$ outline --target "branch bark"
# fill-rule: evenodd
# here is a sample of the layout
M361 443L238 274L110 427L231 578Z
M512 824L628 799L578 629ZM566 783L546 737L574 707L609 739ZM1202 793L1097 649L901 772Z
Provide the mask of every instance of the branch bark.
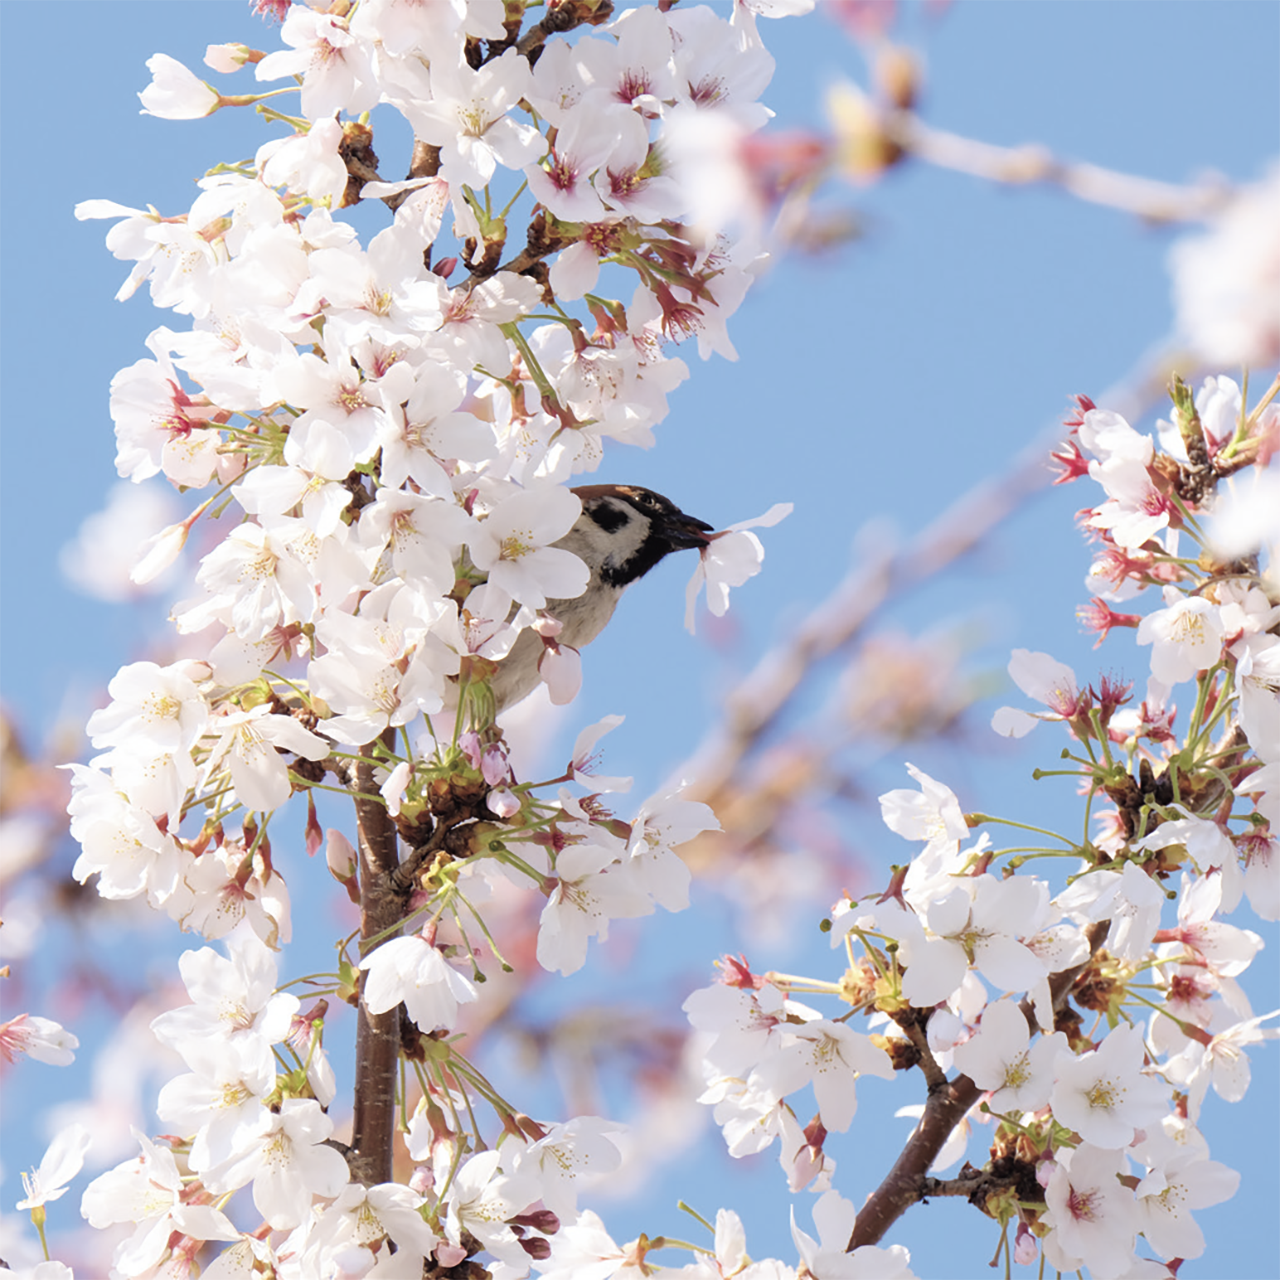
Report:
M358 1010L351 1166L355 1176L368 1185L391 1181L396 1105L396 1082L400 1045L400 1006L377 1015L369 1013L362 998L367 975L362 972L359 983L360 999ZM369 797L377 795L371 747L364 747L355 772L361 914L362 955L375 948L364 944L395 927L403 912L403 900L391 890L391 876L398 864L397 832L385 805ZM394 732L388 729L382 740L387 747L394 746Z
M930 1088L921 1121L889 1173L859 1211L847 1250L878 1243L897 1219L913 1204L925 1197L937 1180L927 1178L927 1172L948 1137L982 1093L970 1078L962 1074L949 1081L940 1081ZM1110 926L1110 920L1092 924L1086 932L1091 957L1080 965L1052 976L1050 988L1055 1013L1062 1008L1073 983L1102 945Z

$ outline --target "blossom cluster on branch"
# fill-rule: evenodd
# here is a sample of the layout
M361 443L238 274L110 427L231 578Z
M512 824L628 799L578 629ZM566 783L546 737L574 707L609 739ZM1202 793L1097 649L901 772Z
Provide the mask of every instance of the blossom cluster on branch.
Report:
M791 1217L798 1262L751 1259L739 1215L721 1208L702 1245L645 1236L619 1246L579 1193L622 1161L619 1126L593 1115L538 1121L488 1080L456 1030L489 976L510 969L500 904L521 890L540 906L535 958L548 972L574 973L613 921L688 906L690 871L674 850L718 821L679 789L652 796L626 822L612 808L630 781L601 774L597 746L619 717L584 729L560 775L536 784L517 777L495 710L494 678L520 639L532 640L553 702L572 701L581 673L551 605L583 593L588 567L560 544L583 512L570 480L601 465L607 444L649 446L686 369L676 346L733 357L726 326L764 260L754 226L763 198L743 144L770 115L759 99L773 71L756 18L806 10L812 0L735 0L731 14L661 3L614 14L610 0L337 0L327 7L258 0L282 19L280 50L211 45L210 68L277 87L227 94L157 53L143 109L176 120L247 105L287 132L207 174L186 213L82 202L79 218L114 218L107 246L132 267L118 297L140 290L188 324L159 328L110 388L120 476L202 495L188 517L156 537L133 569L139 582L164 572L203 520L197 591L172 611L190 657L124 666L87 726L96 757L71 767L75 876L109 899L138 900L209 941L179 963L188 1000L150 1023L186 1068L161 1088L156 1110L167 1131L88 1185L80 1214L111 1250L111 1277L584 1277L644 1273L683 1248L695 1280L909 1280L907 1250L880 1242L906 1207L929 1196L963 1195L1001 1224L1006 1259L1111 1277L1165 1276L1205 1247L1191 1212L1231 1196L1239 1177L1211 1159L1197 1124L1208 1089L1238 1101L1248 1084L1247 1044L1275 1036L1236 983L1263 940L1220 919L1246 897L1262 918L1280 919L1276 858L1278 645L1266 464L1276 445L1277 410L1224 377L1173 388L1174 414L1155 442L1084 399L1059 461L1106 491L1084 522L1100 541L1085 620L1102 634L1131 626L1152 655L1144 702L1110 677L1088 687L1047 654L1015 653L1010 675L1046 711L1001 711L995 729L1013 736L1053 719L1072 733L1066 770L1087 797L1082 833L1064 837L1011 821L1044 842L997 849L989 830L1008 820L963 811L951 789L913 768L920 789L881 798L887 825L923 847L875 900L837 902L826 925L844 960L836 980L757 972L738 959L685 1007L705 1046L705 1094L735 1156L779 1143L789 1190L814 1192L813 1232ZM853 1125L862 1074L889 1080L919 1066L928 1094L897 1164L860 1210L838 1192L825 1136ZM281 982L293 930L287 875L319 849L362 918L329 973ZM690 627L701 587L717 615L764 558L752 527L776 523L784 508L707 535L686 600ZM58 1134L20 1202L37 1227L83 1165L91 1135L76 1124ZM333 1000L358 1008L352 1141L338 1140L343 1103L325 1023ZM0 1050L65 1064L79 1045L59 1024L26 1013L0 1027ZM373 146L391 113L414 137L403 180L386 181ZM991 1125L991 1158L940 1180L977 1124ZM354 831L321 828L318 791L354 801ZM390 212L366 244L341 209L376 199ZM1071 862L1063 889L1028 870L1051 855ZM1153 586L1164 606L1140 616L1115 609ZM46 1260L31 1280L67 1280L71 1268ZM1180 727L1173 690L1196 691ZM805 994L847 1006L828 1017Z
M147 582L171 563L202 519L212 543L172 620L198 656L124 666L87 728L97 756L72 768L71 832L82 848L73 873L109 899L138 899L228 949L188 951L181 967L191 1004L156 1017L153 1030L190 1068L162 1089L158 1112L173 1134L92 1183L81 1207L91 1227L116 1230L112 1275L230 1274L254 1266L297 1275L452 1273L522 1274L573 1249L577 1177L618 1163L604 1121L538 1124L498 1095L449 1034L489 968L509 967L485 918L485 901L518 885L544 898L536 957L546 969L572 973L611 921L687 905L689 873L672 848L716 822L706 806L661 793L624 822L607 805L629 782L598 776L594 744L618 718L584 731L562 775L537 786L514 776L489 681L525 632L541 639L539 673L558 703L576 695L580 669L547 605L582 594L588 566L558 544L583 512L570 478L600 465L606 441L648 447L687 366L673 351L683 342L733 357L725 326L764 259L752 235L695 222L678 140L705 114L753 131L771 114L758 100L773 71L751 6L630 9L614 17L609 0L559 0L527 28L521 2L368 0L328 6L277 5L283 49L210 46L212 69L285 86L225 95L165 54L152 57L143 110L175 120L248 105L287 132L205 176L191 208L173 214L89 199L76 216L114 219L107 247L131 266L119 299L147 285L153 303L188 322L151 333L148 356L116 375L110 390L120 476L209 494L146 549L132 575ZM310 1006L279 990L276 954L293 936L285 867L324 844L330 869L362 908L361 947L340 943L338 970L309 982ZM327 999L359 1004L354 1135L346 1152L330 1140L336 1084L323 1041ZM707 535L688 603L703 585L714 613L759 568L764 549L749 528L777 515ZM38 1215L84 1159L82 1132L60 1139L25 1205ZM405 181L382 181L373 142L390 112L403 117L415 141ZM47 1020L26 1018L6 1029L6 1046L65 1062L75 1039ZM319 827L315 790L354 798L357 841ZM375 197L392 211L366 244L340 209ZM407 1186L389 1182L393 1122L417 1171ZM283 825L291 796L307 795L301 839ZM250 1191L252 1224L240 1230L229 1196Z
M725 958L717 984L694 993L684 1007L704 1043L705 1095L735 1157L778 1144L789 1187L823 1192L826 1234L802 1247L812 1275L839 1274L830 1256L874 1243L910 1204L930 1196L963 1195L1000 1224L1005 1261L1108 1277L1166 1277L1206 1247L1193 1213L1234 1195L1240 1175L1213 1160L1198 1123L1207 1091L1236 1103L1249 1087L1248 1046L1279 1036L1278 1010L1256 1016L1238 980L1264 944L1260 935L1222 920L1245 899L1262 920L1280 920L1280 615L1274 571L1280 528L1265 466L1280 446L1279 377L1252 409L1230 377L1208 377L1197 395L1175 377L1172 420L1159 423L1158 442L1081 396L1059 460L1063 482L1089 475L1106 499L1082 513L1082 526L1100 543L1088 582L1099 593L1080 615L1102 637L1121 626L1150 648L1151 676L1137 708L1131 686L1106 675L1089 685L1048 654L1015 651L1009 675L1044 710L1000 709L994 730L1020 737L1045 720L1061 723L1072 737L1061 768L1036 773L1074 780L1084 800L1082 830L1073 836L985 813L966 813L949 787L909 765L918 787L880 797L886 826L923 847L874 899L837 901L826 926L846 965L837 979L753 971L744 959ZM858 1212L832 1188L836 1164L824 1149L827 1133L848 1130L856 1115L859 1076L890 1077L919 1067L928 1100L900 1111L920 1121L895 1169ZM989 1127L989 1155L948 1184L933 1175L959 1162L979 1124ZM1141 615L1112 609L1154 587L1163 606ZM826 996L848 1007L830 1016L797 997ZM1064 888L1033 872L1065 858ZM799 1093L811 1087L816 1111L806 1124ZM992 833L1007 825L1019 839L1001 848ZM1174 689L1192 690L1180 725ZM855 1014L868 1020L865 1034L849 1026Z

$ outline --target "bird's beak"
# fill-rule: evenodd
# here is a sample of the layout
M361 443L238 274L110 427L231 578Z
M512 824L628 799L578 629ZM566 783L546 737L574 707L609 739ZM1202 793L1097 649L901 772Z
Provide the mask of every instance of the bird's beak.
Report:
M662 533L674 549L699 548L705 547L710 542L709 535L715 527L698 519L680 512L662 523Z

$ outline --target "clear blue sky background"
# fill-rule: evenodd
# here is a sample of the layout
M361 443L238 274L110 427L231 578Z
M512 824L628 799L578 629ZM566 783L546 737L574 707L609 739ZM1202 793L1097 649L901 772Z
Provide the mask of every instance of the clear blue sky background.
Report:
M792 500L796 514L769 535L766 573L733 597L734 636L719 646L681 631L682 588L691 564L667 564L634 590L614 627L587 655L587 686L564 732L616 711L628 720L611 741L610 771L636 772L638 797L648 793L697 743L725 687L845 574L856 530L880 520L909 536L1057 419L1070 393L1102 394L1171 326L1165 258L1172 235L1046 190L1000 190L961 176L913 168L869 192L833 196L859 208L868 236L823 260L785 260L756 288L730 328L741 360L693 365L654 450L613 455L599 477L655 486L706 520L722 525ZM107 223L75 223L71 206L93 196L184 212L196 177L216 161L248 155L266 134L240 112L186 125L138 115L135 93L146 85L145 58L162 50L198 69L207 43L238 39L269 48L273 39L238 0L174 4L7 1L0 7L6 156L3 190L3 698L35 740L68 707L83 718L118 665L138 657L163 625L167 601L134 610L101 605L70 592L58 575L57 553L115 480L106 388L113 373L145 355L143 337L164 320L141 295L122 305L112 298L127 269L102 247ZM1001 144L1041 141L1059 154L1175 182L1212 170L1238 182L1257 177L1280 148L1275 84L1280 8L1271 3L957 3L939 17L910 8L906 29L928 60L925 115L938 126ZM1048 493L963 568L896 607L890 621L915 631L963 622L975 638L974 667L1001 670L1010 648L1050 649L1088 679L1101 667L1145 680L1146 658L1121 635L1098 656L1072 619L1089 559L1071 515L1095 496L1079 486ZM1184 1280L1280 1275L1276 1230L1279 1077L1275 1044L1254 1052L1254 1089L1234 1109L1210 1097L1204 1116L1214 1155L1245 1175L1237 1200L1201 1215L1211 1250L1181 1271ZM744 949L757 967L824 973L831 956L815 932L765 947L722 902L704 894L697 913L642 925L628 969L602 957L555 990L558 999L604 999L639 972L676 1000L708 978L716 954ZM715 1131L629 1203L602 1207L617 1237L692 1230L673 1205L681 1196L709 1214L721 1203L744 1211L753 1255L793 1256L775 1153L731 1163ZM766 99L783 127L816 123L824 84L862 69L858 53L823 15L761 26L779 67ZM966 805L1051 824L1071 821L1067 796L1027 788L1030 767L1051 764L1061 742L1032 739L1024 752L907 755L955 785ZM996 1245L993 1226L962 1203L914 1209L895 1232L922 1277L980 1276ZM30 1123L33 1108L88 1091L90 1054L62 1072L24 1062L6 1079L4 1207L19 1197L16 1170L38 1161L44 1138ZM859 1202L884 1173L907 1128L890 1113L915 1096L870 1082L849 1140L835 1143L841 1191ZM1263 953L1247 983L1257 1013L1277 1005L1274 952ZM905 850L887 831L859 830L858 844L896 862ZM869 793L905 784L897 757L868 773ZM307 901L306 874L293 874L294 897Z

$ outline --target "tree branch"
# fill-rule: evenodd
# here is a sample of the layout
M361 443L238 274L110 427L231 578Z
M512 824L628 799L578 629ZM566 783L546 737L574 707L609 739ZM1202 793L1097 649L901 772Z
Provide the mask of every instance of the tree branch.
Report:
M693 779L688 795L719 810L718 802L731 796L749 758L782 721L802 689L819 668L852 652L884 608L934 580L942 571L982 544L1000 523L1051 482L1047 454L1061 442L1065 431L1060 421L1038 433L1001 473L978 483L955 500L934 522L904 543L880 547L862 555L847 577L793 630L789 638L764 655L749 674L726 696L720 716L693 753L670 777ZM1159 396L1169 373L1160 360L1152 360L1139 366L1097 398L1128 418ZM697 869L714 860L730 842L699 839L682 848L682 856ZM759 828L751 838L760 840L767 828Z
M937 1188L946 1185L927 1177L927 1172L947 1139L982 1093L970 1078L962 1074L930 1087L922 1118L890 1172L859 1211L847 1249L851 1251L864 1245L878 1243L897 1219L913 1204L931 1194L961 1194L940 1192ZM1089 960L1052 976L1050 987L1055 1013L1062 1008L1076 978L1086 967L1106 938L1110 921L1093 923L1085 933L1090 947Z
M357 1033L351 1167L355 1176L368 1185L391 1181L397 1068L400 1047L399 1006L376 1016L367 1010L362 996L368 974L360 973ZM391 876L398 864L397 834L391 815L378 797L374 774L372 743L360 749L362 758L356 768L357 790L355 804L357 813L362 953L367 954L363 944L380 935L390 937L403 912L402 900L391 888ZM394 731L388 730L381 738L385 746L394 747Z
M1080 200L1118 209L1157 224L1208 221L1228 204L1235 194L1231 185L1220 180L1204 180L1195 185L1180 185L1149 179L1087 163L1068 161L1054 155L1045 147L1037 144L1003 147L931 127L911 110L882 110L881 123L886 137L907 153L936 166L968 174L1004 185L1042 184L1057 187Z

